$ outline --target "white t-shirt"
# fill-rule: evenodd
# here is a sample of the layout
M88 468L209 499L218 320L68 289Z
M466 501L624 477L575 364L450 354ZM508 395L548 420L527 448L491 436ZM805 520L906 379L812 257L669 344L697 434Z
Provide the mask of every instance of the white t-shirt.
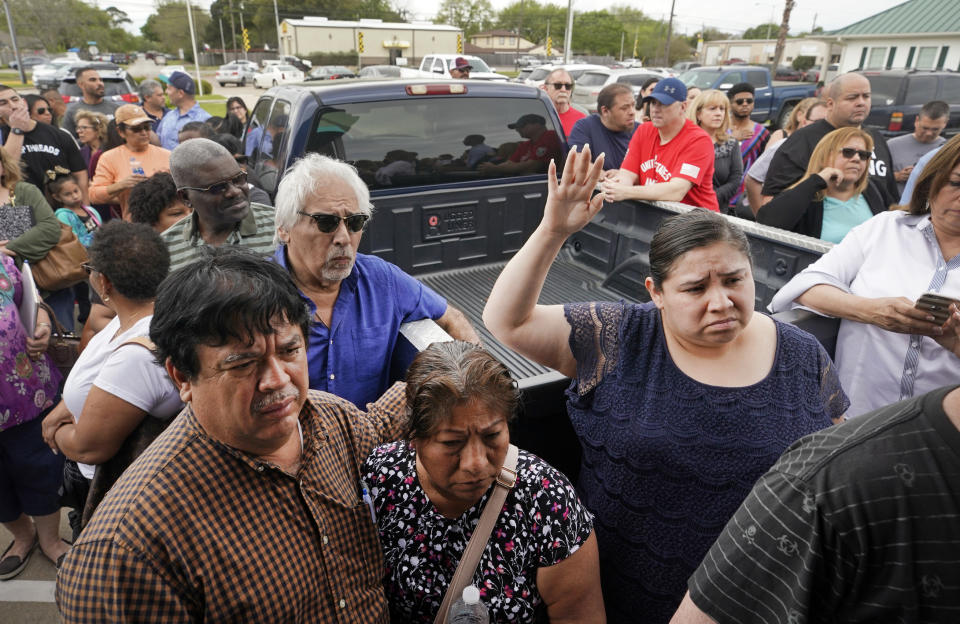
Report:
M157 365L151 352L139 345L128 345L118 349L128 339L148 335L152 315L139 320L126 332L115 336L119 328L119 319L115 318L94 336L80 355L65 383L62 395L67 407L76 421L80 417L90 389L93 385L127 402L157 418L167 419L177 414L183 407L178 392L164 369ZM81 472L87 479L92 479L95 466L77 462Z

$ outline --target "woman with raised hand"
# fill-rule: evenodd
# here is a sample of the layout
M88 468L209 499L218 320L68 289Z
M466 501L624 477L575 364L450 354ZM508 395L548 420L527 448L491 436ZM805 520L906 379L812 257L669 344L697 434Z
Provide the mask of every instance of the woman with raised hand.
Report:
M754 312L754 286L748 241L742 231L724 216L697 208L664 220L650 244L650 273L644 284L653 300L645 304L592 302L550 306L536 304L547 272L567 237L584 227L601 208L602 196L590 196L601 173L602 157L591 163L588 148L581 153L571 150L560 181L552 163L548 175L548 193L542 222L499 276L484 310L484 322L499 340L530 358L572 377L567 410L584 452L578 491L595 518L606 612L609 622L667 623L685 594L687 580L753 485L787 447L802 436L832 425L848 406L831 360L816 340L805 332Z

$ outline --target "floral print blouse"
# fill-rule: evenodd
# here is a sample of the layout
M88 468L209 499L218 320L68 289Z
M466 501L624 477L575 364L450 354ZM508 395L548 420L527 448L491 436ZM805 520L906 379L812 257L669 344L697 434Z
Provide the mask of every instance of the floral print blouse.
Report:
M26 351L26 331L21 322L18 307L24 294L21 275L10 256L0 254L0 432L32 420L53 404L62 375L47 354L36 360L30 358Z
M385 560L384 583L393 622L432 622L491 491L457 519L446 518L432 504L419 483L415 465L415 452L408 442L396 442L376 448L360 470L372 496ZM481 591L481 600L489 609L491 622L533 622L543 602L536 586L537 569L560 563L579 549L593 531L592 515L584 508L566 477L535 455L521 450L518 457L518 482L508 495L472 581Z

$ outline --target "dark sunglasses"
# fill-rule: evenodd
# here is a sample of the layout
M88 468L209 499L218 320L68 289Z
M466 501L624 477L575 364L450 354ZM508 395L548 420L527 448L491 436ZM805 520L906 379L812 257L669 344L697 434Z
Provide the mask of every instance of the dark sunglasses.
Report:
M737 105L750 104L754 103L754 99L752 98L738 98L740 99L735 99L734 101Z
M870 160L872 155L871 151L863 150L859 150L852 148L848 148L844 147L840 151L843 157L847 159L852 159L854 155L858 155L860 160L866 162Z
M321 233L332 233L338 229L341 221L345 222L347 229L351 232L355 233L362 230L370 216L366 214L355 214L345 217L341 217L337 215L317 213L309 213L298 211L298 214L311 218L314 222Z
M82 263L81 266L88 276L93 272L95 272L96 268L92 265L88 263Z
M137 133L149 131L151 128L151 122L146 122L141 124L132 126L124 124L120 124L125 131L130 132Z
M38 114L45 114L50 111L50 109L45 107L39 107L35 109L35 113Z
M221 195L226 192L231 184L236 187L241 188L245 188L247 181L247 172L241 171L232 178L222 181L216 183L204 188L192 187L181 187L177 190L193 190L198 192L216 195Z
M558 82L548 83L552 87L557 90L572 90L574 84L570 83Z

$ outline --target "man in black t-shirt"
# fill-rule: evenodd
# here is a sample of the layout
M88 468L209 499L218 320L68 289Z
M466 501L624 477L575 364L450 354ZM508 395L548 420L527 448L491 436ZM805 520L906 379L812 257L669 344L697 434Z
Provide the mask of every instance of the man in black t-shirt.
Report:
M762 190L763 196L776 196L801 179L806 170L811 155L818 142L829 132L842 127L860 127L870 112L871 85L867 78L858 73L848 73L836 77L824 90L828 110L826 118L795 131L778 149L771 162ZM866 130L874 139L874 150L869 166L869 174L876 187L880 191L886 205L897 203L900 195L894 174L892 157L884 137L878 132L866 127Z
M688 592L670 624L861 622L956 622L960 613L960 538L960 389L954 385L880 409L805 438L789 448L768 473L760 479L689 580Z
M0 131L3 148L10 158L21 165L25 180L43 190L47 179L46 172L60 166L70 171L80 187L83 197L83 202L87 204L88 173L86 165L76 143L68 133L47 124L35 121L30 118L25 100L13 89L4 85L0 85L0 120L6 124Z

